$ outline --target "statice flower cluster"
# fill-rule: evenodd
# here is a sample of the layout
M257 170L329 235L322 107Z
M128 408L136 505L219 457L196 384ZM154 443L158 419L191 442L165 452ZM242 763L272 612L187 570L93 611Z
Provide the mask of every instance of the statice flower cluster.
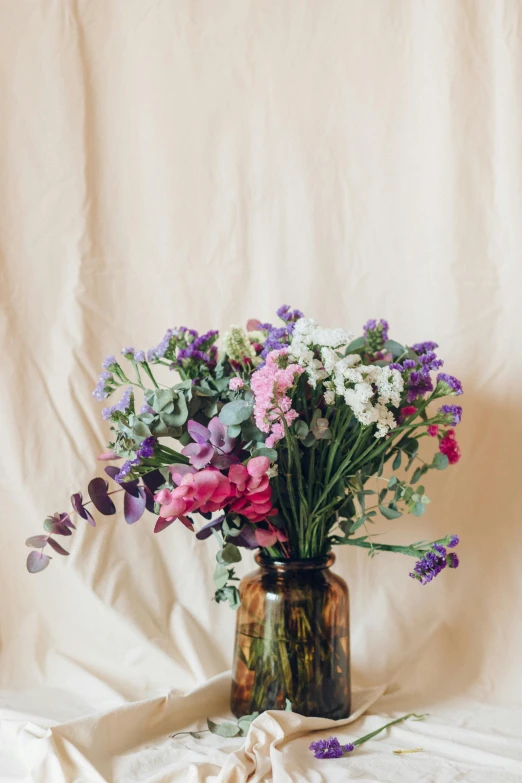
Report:
M331 738L316 741L311 743L309 747L313 752L315 757L319 759L334 758L339 758L353 751L355 746L351 743L341 745L338 739L334 737L329 737Z
M415 565L413 571L408 575L423 585L428 584L446 567L453 568L457 568L459 564L459 559L457 554L453 552L448 553L446 547L438 543L434 543L431 548ZM447 547L451 548L456 546L459 542L459 538L456 534L447 539Z
M463 390L461 381L453 376L445 373L439 373L437 376L437 383L441 388L441 392L444 394L458 396L463 395Z
M141 463L143 459L149 459L154 457L155 447L157 441L155 437L151 436L145 439L135 453L136 455L134 459L125 461L121 467L119 473L115 475L114 480L119 483L124 482L133 468Z
M282 305L277 311L277 316L286 323L290 335L293 333L295 322L305 316L299 309L291 310L290 305Z
M303 317L303 313L299 310L293 310L287 305L283 305L278 309L277 314L286 325L280 328L269 323L263 323L259 324L259 329L265 333L264 343L260 355L261 359L265 359L270 351L274 350L278 350L288 345L293 334L296 322Z
M262 432L270 434L266 440L266 446L271 448L285 436L284 421L288 427L298 417L298 413L292 408L292 401L288 393L295 384L298 377L303 372L303 368L297 364L289 363L288 349L284 348L269 353L266 359L266 364L254 372L251 379L251 388L255 398L254 409L254 416L256 425Z
M450 422L452 426L456 426L461 422L462 418L462 406L446 404L437 410L444 415L448 415L452 417L451 422Z
M380 319L377 323L376 319L369 319L363 328L365 340L365 351L369 356L382 357L382 353L384 349L385 344L388 339L389 324L386 320Z
M455 431L452 429L448 429L440 441L439 446L439 450L442 454L446 455L450 464L455 464L461 459L461 452L460 447L455 437Z
M130 407L132 400L133 396L133 392L132 387L128 387L125 391L121 399L112 406L103 408L102 411L102 416L104 420L110 419L113 414L117 412L124 412Z
M91 395L96 399L100 401L107 398L111 394L114 389L113 382L114 382L114 378L111 372L105 371L100 374L97 385Z

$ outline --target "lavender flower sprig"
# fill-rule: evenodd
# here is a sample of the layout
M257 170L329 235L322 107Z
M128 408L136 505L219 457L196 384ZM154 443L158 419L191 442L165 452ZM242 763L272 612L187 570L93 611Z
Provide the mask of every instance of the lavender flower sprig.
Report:
M331 737L325 740L319 740L311 743L309 748L314 754L315 758L321 759L330 758L339 758L353 751L355 747L364 743L391 726L404 721L409 718L413 718L416 720L421 720L425 718L426 714L419 715L414 713L410 713L388 723L376 730L356 740L352 743L341 745L339 741L336 737Z

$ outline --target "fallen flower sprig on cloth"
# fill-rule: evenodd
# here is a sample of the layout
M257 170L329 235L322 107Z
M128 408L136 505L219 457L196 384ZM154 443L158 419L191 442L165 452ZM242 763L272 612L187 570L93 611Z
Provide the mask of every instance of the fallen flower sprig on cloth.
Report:
M356 740L352 743L341 745L339 741L336 737L331 737L325 740L319 740L312 743L309 748L314 754L315 758L321 759L328 758L339 758L353 751L355 747L371 739L375 736L389 727L410 718L421 720L427 715L418 715L414 713L410 713L388 723L376 730Z
M415 748L413 749L404 749L394 750L393 753L397 755L411 754L412 753L423 752L423 748Z

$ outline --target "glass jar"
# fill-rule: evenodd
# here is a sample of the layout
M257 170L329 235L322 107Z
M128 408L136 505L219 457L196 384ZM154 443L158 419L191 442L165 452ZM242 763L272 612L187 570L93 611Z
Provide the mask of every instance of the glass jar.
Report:
M285 709L288 699L294 711L302 715L341 719L350 715L349 597L346 582L329 570L335 559L333 554L321 558L305 560L272 560L257 554L256 560L260 567L240 581L241 605L237 613L231 708L237 717L269 709Z

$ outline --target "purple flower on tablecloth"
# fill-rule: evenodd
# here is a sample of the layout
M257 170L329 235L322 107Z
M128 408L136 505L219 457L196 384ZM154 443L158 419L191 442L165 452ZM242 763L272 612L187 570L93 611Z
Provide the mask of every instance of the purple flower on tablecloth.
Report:
M438 409L438 412L448 415L452 416L451 422L449 422L452 426L456 426L461 422L462 416L462 407L455 405L444 405Z
M463 394L463 390L461 381L455 377L445 373L439 373L437 376L437 382L441 387L443 391L447 394L452 394L458 396Z
M354 745L350 743L343 745L341 745L338 739L334 737L331 737L325 740L319 740L311 743L309 747L313 752L315 757L319 759L332 758L340 758L346 753L352 752L354 749Z

